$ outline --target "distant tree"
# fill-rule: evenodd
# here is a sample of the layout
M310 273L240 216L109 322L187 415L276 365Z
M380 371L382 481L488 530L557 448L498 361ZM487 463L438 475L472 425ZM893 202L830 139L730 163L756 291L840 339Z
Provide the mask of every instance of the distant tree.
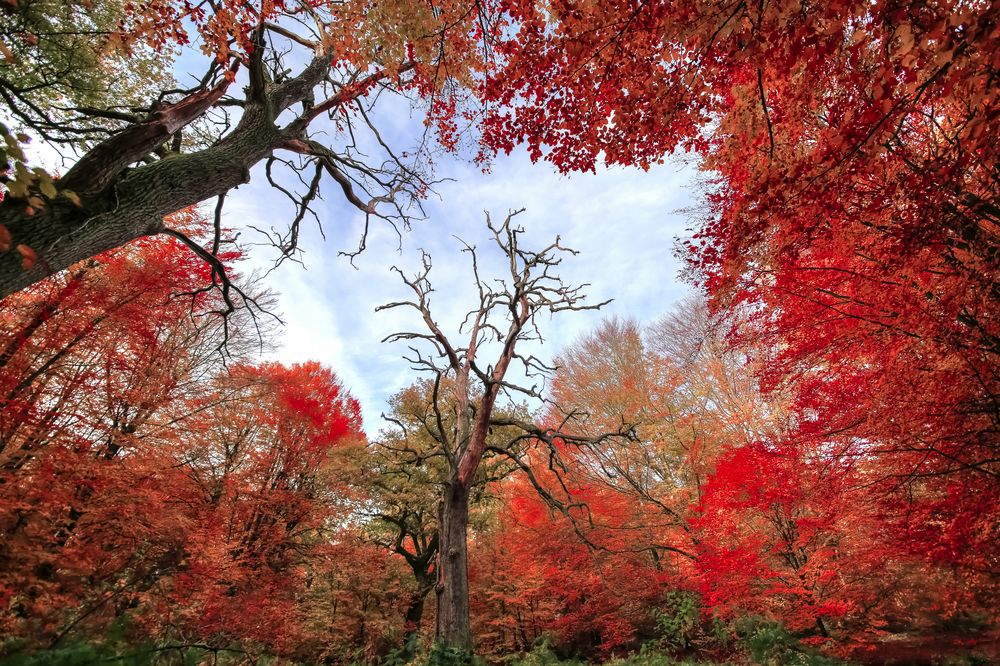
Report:
M423 617L426 597L438 584L440 502L452 475L448 457L449 440L441 437L441 427L446 434L454 428L455 408L447 403L452 397L451 379L445 376L436 387L433 380L421 380L392 396L389 413L382 415L391 425L367 447L349 475L362 499L363 513L371 519L366 530L366 537L404 559L413 574L414 590L404 609L405 628L403 642L405 654L410 654ZM515 469L507 458L487 450L469 490L470 527L478 532L491 515L492 483L507 477ZM487 448L504 450L519 443L521 431L513 428L494 427L487 434ZM526 408L506 405L496 409L498 416L528 419Z
M549 421L561 422L560 433L592 436L627 423L633 425L635 437L603 440L600 445L565 446L557 453L566 466L565 474L558 465L553 471L559 479L547 479L547 487L566 506L581 501L583 496L573 498L566 488L601 485L637 504L629 523L618 519L606 532L578 513L569 514L595 546L607 538L618 540L613 531L630 530L628 548L645 548L660 568L674 572L688 571L696 558L696 540L690 522L717 457L730 447L782 436L788 425L780 394L762 396L748 360L729 348L709 316L705 302L690 297L644 330L636 321L612 319L562 349L555 362L558 367L550 386Z
M420 630L427 595L434 589L439 539L437 505L441 492L439 483L445 476L444 452L431 434L428 405L430 386L417 383L392 397L390 414L383 416L395 426L375 440L365 453L359 487L370 503L369 513L373 519L371 536L375 542L404 559L411 572L415 586L404 612L403 649L408 652L413 647L412 640Z
M202 290L211 268L175 239L158 238L106 253L5 299L0 306L0 566L0 625L4 632L3 654L59 649L78 641L112 642L116 633L137 646L149 640L158 646L293 655L309 646L309 571L321 579L329 564L330 531L347 513L329 470L337 450L360 443L358 407L330 371L314 363L294 366L249 363L253 325L245 311L225 321L212 313L221 305L218 292ZM229 337L229 355L221 356L218 346Z
M553 401L568 415L562 433L588 434L622 421L635 423L636 440L608 440L600 446L560 446L546 468L536 464L533 479L568 510L546 514L545 505L520 491L511 502L514 524L502 524L491 539L501 554L506 540L524 540L523 529L549 534L560 531L566 540L589 545L591 555L578 568L602 567L619 557L634 569L634 577L654 576L660 585L696 595L706 617L728 620L754 614L769 616L817 641L836 640L841 650L872 642L888 621L915 629L928 623L928 612L916 607L987 609L997 594L989 563L993 547L984 543L995 511L981 504L988 496L977 485L963 489L946 482L947 494L901 496L901 490L884 485L887 470L881 455L844 455L835 438L805 436L817 423L800 418L794 399L802 387L791 381L762 392L758 382L767 356L734 349L725 334L733 320L711 317L704 303L691 298L643 331L632 321L608 320L561 351L550 391ZM571 547L564 543L517 553L517 557L551 559L557 576L526 565L524 578L502 582L536 598L560 594L558 580L575 576L558 568ZM515 620L490 604L488 612L495 626L508 626ZM536 621L543 627L563 627L549 611ZM646 565L625 558L637 552L650 555ZM864 400L844 396L842 410ZM576 600L562 606L567 623ZM569 631L560 640L581 640ZM952 506L945 499L966 496ZM932 477L919 485L934 488Z

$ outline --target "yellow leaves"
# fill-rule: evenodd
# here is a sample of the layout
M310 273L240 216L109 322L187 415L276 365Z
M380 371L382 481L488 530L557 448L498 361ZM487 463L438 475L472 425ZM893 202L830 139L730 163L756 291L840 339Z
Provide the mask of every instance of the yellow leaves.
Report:
M57 196L58 192L51 178L43 178L39 177L39 189L42 194L49 199L53 199Z
M428 4L403 0L348 0L334 10L332 20L326 22L322 31L323 47L335 54L337 60L349 62L356 68L364 70L373 67L391 72L412 61L435 70L441 75L430 78L439 89L449 83L473 88L476 69L482 65L474 36L476 12L468 12L468 7L456 2L437 3L433 8Z
M64 190L61 194L77 207L82 207L82 202L79 196L74 192L70 190Z
M7 191L11 197L27 200L26 212L29 216L46 207L45 199L54 200L59 194L52 176L39 167L28 170L23 163L17 162L14 169L14 177L5 184ZM79 201L75 194L73 196Z
M29 168L26 159L22 145L29 142L30 138L22 133L14 134L4 125L0 123L0 134L5 142L0 148L0 164L7 163L6 173L7 179L4 185L8 197L26 200L25 213L30 217L46 207L46 199L55 200L61 193L76 206L82 206L80 199L75 193L69 191L60 193L52 176L40 167ZM7 243L9 250L9 239Z

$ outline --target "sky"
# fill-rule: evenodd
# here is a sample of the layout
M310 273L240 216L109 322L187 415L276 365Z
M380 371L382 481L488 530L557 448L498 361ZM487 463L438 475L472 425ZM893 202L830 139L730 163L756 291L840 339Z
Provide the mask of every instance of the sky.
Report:
M408 353L405 343L382 343L384 337L420 324L413 310L374 311L380 305L408 297L408 290L391 268L397 266L410 276L419 267L423 249L432 256L433 314L446 333L457 338L459 323L474 304L469 256L461 251L462 241L477 246L483 274L501 276L500 251L490 243L485 214L500 222L512 210L524 208L516 222L525 229L523 245L528 249L544 248L557 237L580 254L566 258L559 273L568 285L589 284L586 291L593 302L612 301L598 311L568 312L538 322L544 343L532 343L530 351L545 362L555 358L559 350L609 317L631 317L645 324L668 312L691 288L679 279L680 263L674 253L675 239L689 235L690 220L683 211L697 203L696 167L673 158L648 170L600 167L597 172L562 175L548 162L533 163L522 149L495 157L487 174L473 161L471 150L437 156L433 178L440 181L423 204L425 215L400 236L386 224L373 218L366 251L351 262L339 253L356 249L363 230L364 215L345 201L338 186L326 178L323 200L315 204L327 238L308 222L303 226L301 263L285 262L268 274L264 284L277 295L276 311L284 322L276 332L277 346L268 356L287 364L315 359L332 368L361 405L365 430L372 435L386 424L381 418L391 396L419 378L402 356ZM226 196L224 224L238 233L249 258L239 269L245 273L270 270L277 255L251 227L284 229L295 214L287 199L267 184L261 163L251 171L251 182ZM421 111L404 98L382 95L373 118L387 144L398 154L416 147L424 133ZM192 45L179 53L173 67L179 83L193 84L204 69L204 57ZM313 137L337 149L339 141L329 125L316 120L311 127ZM53 153L36 143L37 162L57 172L66 167ZM360 136L361 148L371 148L370 140ZM245 85L242 71L232 89ZM205 202L209 216L214 202Z
M432 255L433 316L448 335L458 337L459 323L474 304L469 256L461 251L462 241L477 246L482 274L502 276L501 252L490 243L484 216L489 213L497 223L514 209L525 209L516 220L525 229L523 245L527 250L545 247L560 235L563 244L580 252L564 261L559 274L570 285L589 283L586 292L593 302L612 301L598 311L568 312L538 322L544 342L531 344L530 352L548 362L565 346L597 326L606 317L632 317L645 324L668 312L691 288L679 279L680 263L673 252L676 238L688 236L690 221L683 211L696 203L695 168L676 158L649 170L616 168L563 176L550 163L532 163L523 150L494 158L488 174L472 161L471 150L437 157L433 177L440 181L423 205L425 215L400 237L391 227L373 218L366 251L351 262L339 253L356 249L364 224L363 214L346 202L338 186L327 178L323 199L314 206L324 227L325 240L314 224L303 224L301 263L285 262L268 274L264 284L277 295L276 311L285 323L276 330L277 347L268 356L287 364L315 359L332 368L361 405L365 430L373 435L386 424L381 418L391 396L419 378L402 356L408 353L405 343L382 343L392 333L420 328L415 310L374 311L379 305L407 298L409 291L392 269L395 265L411 276L420 265L421 250ZM295 214L288 201L265 181L262 164L251 171L251 181L226 197L224 225L238 232L249 257L240 270L245 273L272 269L276 250L252 244L264 241L250 227L284 229ZM381 96L373 119L387 144L398 154L413 148L424 134L421 112L401 97ZM179 82L193 82L193 72L203 72L203 56L190 47L179 56L174 67ZM338 141L330 127L316 122L311 128L312 136L336 148ZM370 139L361 136L362 149L371 148ZM243 86L242 73L233 86ZM208 214L214 202L205 202Z
M383 343L384 337L404 330L420 330L415 310L374 311L378 305L407 298L411 294L392 269L395 265L411 276L419 266L422 249L432 255L432 312L446 334L458 336L458 325L473 304L470 260L459 239L477 247L482 274L502 276L501 253L490 243L485 218L487 212L499 223L512 209L526 209L515 219L524 229L524 247L542 248L560 235L562 242L580 253L565 260L559 273L567 284L590 283L585 292L596 302L614 299L599 311L567 312L539 321L543 340L531 352L549 361L566 345L597 326L604 317L620 316L649 322L669 311L691 288L679 279L680 263L673 251L676 239L687 235L690 222L683 210L694 203L693 168L675 160L645 172L635 169L600 169L597 173L562 176L548 163L532 163L523 151L495 158L487 175L464 154L439 159L434 176L445 179L423 205L426 216L400 237L387 224L373 220L366 251L351 262L338 253L355 249L363 228L363 214L344 202L337 186L327 187L325 199L317 207L326 235L325 242L313 224L304 228L302 264L286 262L269 274L266 284L278 294L277 309L284 319L272 357L286 363L317 360L331 367L361 404L365 429L371 435L386 425L381 418L389 397L418 378L403 357L408 351L405 343ZM293 213L287 202L255 176L226 206L227 225L278 226ZM394 142L412 142L423 129L405 113L396 113L406 120L388 120ZM265 267L275 254L265 248L253 248L250 263Z

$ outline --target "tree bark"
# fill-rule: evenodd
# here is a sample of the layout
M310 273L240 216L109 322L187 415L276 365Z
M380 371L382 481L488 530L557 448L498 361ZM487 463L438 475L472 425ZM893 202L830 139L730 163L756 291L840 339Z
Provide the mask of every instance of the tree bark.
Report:
M78 208L68 201L60 199L50 202L44 211L28 217L23 200L9 200L0 205L0 223L5 225L17 243L31 247L39 255L36 265L28 270L22 269L17 252L0 253L0 298L92 256L125 244L142 236L156 234L164 229L163 218L177 211L223 193L249 180L249 169L269 154L280 140L280 132L267 117L257 117L249 110L244 117L243 128L214 146L192 154L171 156L146 166L127 170L104 190L80 193L83 206Z
M38 255L37 263L25 270L18 251L0 252L0 299L89 257L126 244L138 238L163 232L165 217L184 208L222 194L249 181L251 168L290 140L304 138L308 123L299 117L280 129L275 121L285 109L309 96L329 70L329 56L319 55L296 77L279 85L266 84L266 89L249 97L236 128L217 143L192 153L168 155L150 164L131 166L139 156L153 152L170 139L170 134L201 117L226 88L222 86L193 95L104 141L84 156L56 186L59 191L72 190L80 198L80 207L61 196L47 202L45 208L29 216L25 200L8 198L0 202L0 223L8 229L15 245L27 245ZM340 103L351 97L345 94L333 98Z
M407 608L405 615L405 629L404 640L408 642L410 637L419 631L420 624L422 620L424 609L426 592L420 590L413 594Z
M407 661L411 660L415 655L415 646L414 637L419 633L425 606L425 598L430 589L421 589L413 593L413 594L407 607L405 615L404 632L402 646L402 656Z
M467 531L469 507L469 489L462 484L452 481L445 491L440 510L439 526L440 536L438 579L436 590L437 600L436 639L444 646L467 652L473 651L469 606Z

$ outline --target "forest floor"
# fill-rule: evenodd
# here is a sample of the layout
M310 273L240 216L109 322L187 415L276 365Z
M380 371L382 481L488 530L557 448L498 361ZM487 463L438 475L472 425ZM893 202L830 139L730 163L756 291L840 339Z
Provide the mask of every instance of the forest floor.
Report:
M852 660L864 664L891 666L945 666L965 664L1000 664L1000 629L990 632L971 636L967 635L918 635L898 634L890 635L872 649L860 650L850 656Z

